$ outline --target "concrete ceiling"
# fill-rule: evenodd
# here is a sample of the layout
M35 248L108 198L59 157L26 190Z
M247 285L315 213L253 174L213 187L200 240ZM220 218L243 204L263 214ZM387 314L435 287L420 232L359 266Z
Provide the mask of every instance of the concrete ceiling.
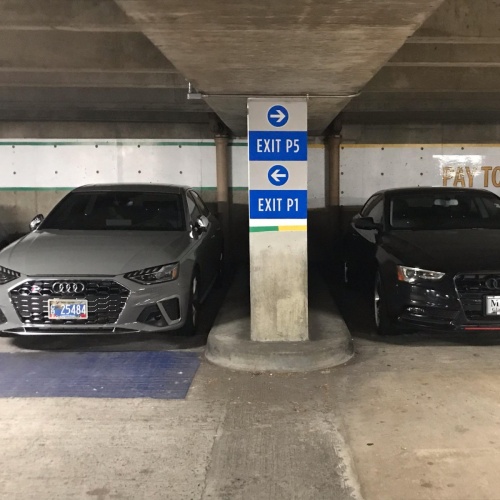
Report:
M500 27L500 0L425 0L284 0L244 2L237 0L56 0L0 0L0 120L75 120L208 123L213 111L238 135L246 134L246 97L252 95L309 95L310 133L321 133L342 109L345 121L367 122L468 120L477 122L496 118L500 109ZM203 100L186 100L188 80L207 97Z
M311 95L309 110L309 129L312 134L321 133L349 101L349 97L359 92L364 86L443 0L310 0L306 1L274 0L237 1L217 0L169 0L167 9L164 0L117 0L118 5L131 17L150 40L199 91L207 95L206 101L235 133L244 134L246 130L246 97L254 95Z
M422 26L401 48L364 88L361 95L350 102L343 112L346 121L381 123L417 121L430 122L479 122L498 121L500 108L500 0L446 0Z

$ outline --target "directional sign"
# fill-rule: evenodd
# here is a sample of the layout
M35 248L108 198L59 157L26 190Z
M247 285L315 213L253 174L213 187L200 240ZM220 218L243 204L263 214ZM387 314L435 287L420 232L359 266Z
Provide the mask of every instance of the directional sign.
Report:
M289 177L289 173L287 169L282 165L275 165L269 169L268 176L269 182L276 186L283 186L287 182Z
M284 126L288 122L289 114L287 110L284 106L280 105L273 105L269 110L267 114L267 118L270 124L276 127L280 127Z
M266 231L284 231L287 226L295 231L305 231L307 226L307 103L304 98L275 100L269 99L249 99L248 104L249 202L250 231L261 231L264 226Z
M288 190L274 191L252 190L250 193L250 219L307 219L307 191L303 190Z
M249 131L249 161L273 161L277 160L300 161L307 161L307 132L303 131L282 132L274 131Z

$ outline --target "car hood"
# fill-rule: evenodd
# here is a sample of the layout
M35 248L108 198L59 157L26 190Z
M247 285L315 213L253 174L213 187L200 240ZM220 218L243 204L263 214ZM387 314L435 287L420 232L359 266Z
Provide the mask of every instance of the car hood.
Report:
M382 236L381 245L385 250L392 254L405 265L418 267L431 270L446 272L467 272L500 270L500 229L463 229L459 230L433 230L423 231L413 230L395 231Z
M13 243L0 252L0 265L28 275L117 275L144 268L178 261L188 248L192 241L187 232L101 231L78 231L44 230L31 233Z

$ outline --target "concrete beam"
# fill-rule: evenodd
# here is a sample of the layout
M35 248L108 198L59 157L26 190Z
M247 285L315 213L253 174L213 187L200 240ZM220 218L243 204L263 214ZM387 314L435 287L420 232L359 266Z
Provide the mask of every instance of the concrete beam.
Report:
M481 38L486 39L492 37L497 39L499 35L500 3L492 0L446 0L415 34L414 38L422 37L445 38L451 37L470 38Z
M58 88L17 87L0 87L0 101L8 104L25 103L42 106L50 104L65 106L71 105L112 107L114 106L124 108L128 105L146 109L153 107L160 109L166 109L170 106L176 105L184 110L208 111L208 106L201 100L186 100L186 89L149 89L146 93L140 88L69 88L62 91Z
M187 83L183 75L160 72L147 72L89 71L48 70L44 71L26 71L0 69L0 87L45 87L68 88L76 87L97 88L143 88L145 93L149 89L159 88L164 89L183 89L184 100L187 93Z
M495 43L470 44L466 42L462 43L413 43L405 44L395 55L386 66L422 65L457 66L461 65L468 66L487 66L500 65L500 49L499 44Z
M93 31L138 31L134 23L113 0L47 0L43 1L37 0L0 0L0 30L38 30L43 29L48 30Z
M398 92L480 92L497 92L500 79L500 67L483 67L479 68L471 67L426 67L424 71L418 67L388 67L383 68L368 84L362 92L385 92L389 91Z
M15 88L0 87L0 120L17 120L96 121L171 122L177 120L181 122L208 122L209 107L202 101L187 101L185 89L151 89L146 92L142 89L114 88L67 88L63 89L55 88L13 87Z
M348 103L347 96L357 92L379 69L443 0L352 0L348 2L334 2L322 0L307 3L289 0L238 2L195 0L188 2L181 0L169 0L167 9L164 0L117 0L117 2L151 40L196 88L210 97L206 100L233 131L239 134L246 119L246 109L231 97L226 103L226 94L234 94L242 98L263 95L314 95L329 98L308 111L316 127L326 127L340 110L339 103Z
M11 69L46 70L78 70L87 69L103 71L146 71L178 73L174 67L150 40L141 33L123 33L107 32L91 33L87 32L47 31L32 30L28 31L0 31L0 70Z
M347 113L407 113L419 111L426 112L434 112L438 117L443 112L462 112L469 113L476 112L483 113L489 111L495 112L497 116L500 111L500 92L488 92L484 93L472 92L459 92L455 93L445 92L392 92L388 91L372 93L367 92L352 100L344 110Z

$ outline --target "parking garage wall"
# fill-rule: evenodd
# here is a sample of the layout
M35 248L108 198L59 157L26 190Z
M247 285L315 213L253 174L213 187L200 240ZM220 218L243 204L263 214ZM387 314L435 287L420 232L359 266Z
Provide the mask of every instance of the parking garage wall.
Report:
M11 239L27 232L29 221L38 213L46 214L71 188L86 184L119 182L134 183L168 183L189 185L199 190L208 203L216 204L216 169L215 144L213 139L203 138L146 139L142 138L124 139L10 138L0 140L0 206L1 236ZM247 194L248 178L247 144L245 139L235 139L230 142L229 150L230 186L233 211L233 226L243 228L248 220ZM311 209L320 209L325 207L324 175L325 153L323 143L312 140L309 149L309 204Z
M341 227L345 228L352 216L369 196L378 190L397 187L422 186L447 186L484 188L500 194L500 124L467 124L463 125L451 124L406 124L402 125L345 125L342 132L340 185L341 219Z

